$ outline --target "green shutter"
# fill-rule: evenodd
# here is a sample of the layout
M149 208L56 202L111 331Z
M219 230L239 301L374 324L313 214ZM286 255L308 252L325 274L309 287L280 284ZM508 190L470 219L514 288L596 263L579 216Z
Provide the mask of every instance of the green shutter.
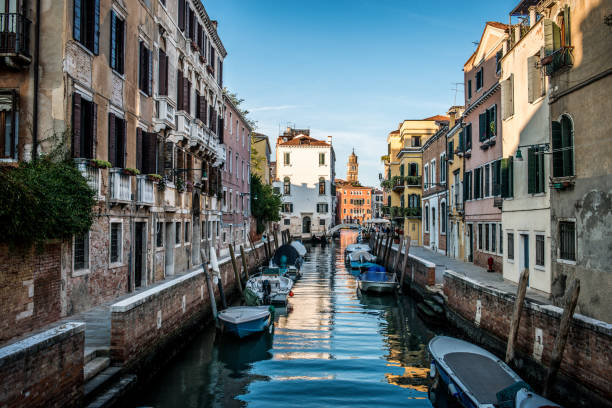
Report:
M536 156L537 158L538 172L538 192L544 192L545 190L544 185L545 187L545 155L543 154L543 150L537 150L541 152Z
M564 116L561 122L561 143L563 148L568 150L562 150L562 155L563 169L562 167L563 176L569 176L573 175L574 171L573 166L573 127L570 119Z
M552 146L553 152L552 156L553 166L552 164L553 172L553 177L561 177L564 171L563 167L563 152L557 150L562 148L562 136L561 123L557 121L553 121L551 125L552 131Z
M509 159L505 158L501 160L501 196L504 198L510 197L510 188L509 183L510 179L509 170Z
M491 123L493 123L493 130L491 130L492 136L493 136L497 135L498 131L497 124L497 106L495 103L491 109L491 116L489 119L489 128L491 128Z
M485 112L479 115L479 139L482 143L486 138L486 124L487 114L486 110Z
M527 157L528 161L528 194L532 194L536 192L536 157L535 153L536 149L534 148L529 148Z
M448 155L449 160L454 160L454 142L452 141L451 140L448 144Z
M513 157L510 157L509 160L508 167L509 181L508 186L509 184L509 197L513 197L513 182L514 178L513 165Z
M570 22L570 10L569 5L565 5L564 12L564 35L565 33L564 41L564 45L568 48L571 44L571 37L570 33L571 29Z
M400 176L403 177L404 175L404 164L401 164L400 167Z
M459 151L463 152L464 150L464 139L466 130L465 128L461 130L459 134L459 146L458 144Z

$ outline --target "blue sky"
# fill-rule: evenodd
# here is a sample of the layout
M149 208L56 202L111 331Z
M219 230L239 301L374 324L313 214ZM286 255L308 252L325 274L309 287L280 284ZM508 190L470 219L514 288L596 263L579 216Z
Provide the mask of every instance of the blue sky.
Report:
M203 0L210 17L219 21L218 32L228 52L224 65L224 85L244 99L244 106L251 111L251 117L258 122L258 131L267 135L273 145L280 130L290 124L300 128L310 128L312 137L323 139L332 134L336 158L336 177L345 178L348 157L353 146L360 162L360 181L365 185L378 185L378 173L382 171L380 156L386 153L386 136L402 119L417 119L445 113L452 104L463 102L463 87L456 93L454 83L463 81L462 66L476 48L473 43L479 40L486 21L508 22L508 13L519 0L472 1L346 0Z

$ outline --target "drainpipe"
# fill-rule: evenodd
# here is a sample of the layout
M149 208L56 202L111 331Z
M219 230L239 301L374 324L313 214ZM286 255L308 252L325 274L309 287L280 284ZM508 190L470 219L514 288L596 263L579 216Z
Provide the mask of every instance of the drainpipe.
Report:
M33 144L32 159L37 160L38 140L38 111L39 103L38 99L39 87L39 59L40 37L40 22L41 18L40 7L40 0L36 0L36 13L35 36L34 64L33 109Z

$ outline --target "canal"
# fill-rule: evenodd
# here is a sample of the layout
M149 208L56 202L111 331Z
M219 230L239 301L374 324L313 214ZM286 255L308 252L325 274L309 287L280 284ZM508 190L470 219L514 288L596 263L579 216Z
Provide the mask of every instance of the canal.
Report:
M356 278L345 266L343 258L344 247L355 240L355 232L344 231L339 239L325 248L310 247L302 268L303 277L295 284L288 311L280 311L273 335L263 335L240 342L222 335L211 329L200 334L147 384L131 397L128 406L161 408L170 407L286 407L290 406L311 407L331 406L338 407L385 406L420 407L431 406L427 398L429 364L426 344L435 334L419 317L410 298L366 296L357 292Z

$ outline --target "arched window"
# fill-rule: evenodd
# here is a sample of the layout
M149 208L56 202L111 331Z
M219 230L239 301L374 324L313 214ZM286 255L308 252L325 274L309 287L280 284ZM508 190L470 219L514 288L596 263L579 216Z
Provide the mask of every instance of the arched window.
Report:
M285 177L284 180L284 195L290 195L291 193L291 188L290 179L289 177Z
M319 177L319 195L325 195L325 179L321 177L320 179Z
M552 121L552 128L553 170L553 177L565 177L574 175L573 139L574 135L573 123L569 115L564 114L559 121Z

